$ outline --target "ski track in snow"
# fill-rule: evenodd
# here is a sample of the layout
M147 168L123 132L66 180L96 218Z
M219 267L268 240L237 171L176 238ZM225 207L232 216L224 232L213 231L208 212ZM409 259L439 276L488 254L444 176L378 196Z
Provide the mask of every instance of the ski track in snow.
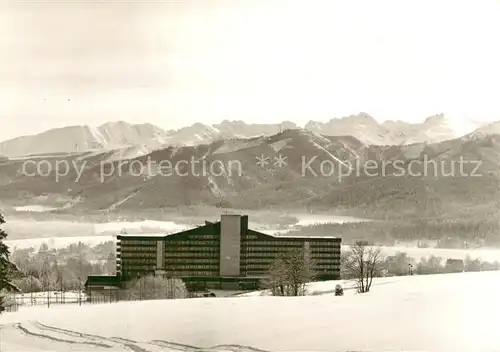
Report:
M90 347L94 351L104 350L138 352L158 352L162 351L171 352L270 352L248 346L232 344L230 345L220 345L206 348L181 344L173 342L161 340L155 340L143 342L117 337L107 337L91 334L87 334L43 324L37 321L31 322L27 322L10 324L2 326L3 336L20 335L26 337L26 344L30 346L38 346L42 345L41 340L46 344L48 342L53 350L61 350L77 347L75 346Z

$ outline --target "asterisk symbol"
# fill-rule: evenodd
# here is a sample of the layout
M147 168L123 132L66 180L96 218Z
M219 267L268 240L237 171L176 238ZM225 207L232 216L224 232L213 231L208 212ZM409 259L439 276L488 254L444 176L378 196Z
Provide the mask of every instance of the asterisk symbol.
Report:
M260 157L258 156L255 158L258 160L256 164L262 168L264 168L269 162L269 157L268 157L263 154L262 153Z
M287 165L286 159L288 158L286 156L282 156L281 153L277 156L279 157L274 157L274 158L276 161L274 163L275 166L281 168Z

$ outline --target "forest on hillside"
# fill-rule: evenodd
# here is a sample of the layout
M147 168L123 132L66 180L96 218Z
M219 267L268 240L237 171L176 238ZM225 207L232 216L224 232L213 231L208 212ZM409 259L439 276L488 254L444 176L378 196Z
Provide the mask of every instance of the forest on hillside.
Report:
M419 241L431 240L435 242L437 248L461 248L500 247L500 234L498 230L500 226L499 219L488 217L475 219L449 219L443 218L400 221L372 221L338 224L330 223L313 225L299 228L289 234L300 236L333 236L342 238L343 244L351 244L359 240L367 240L378 245L392 246L399 241Z

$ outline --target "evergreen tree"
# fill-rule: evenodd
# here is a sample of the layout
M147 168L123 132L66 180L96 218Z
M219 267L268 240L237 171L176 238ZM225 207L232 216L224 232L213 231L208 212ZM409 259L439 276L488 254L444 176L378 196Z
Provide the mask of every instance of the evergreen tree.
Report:
M3 242L7 238L7 234L1 227L5 222L2 214L0 212L0 313L5 310L5 298L3 294L6 292L18 292L20 291L15 284L12 283L10 279L13 273L18 272L17 268L14 264L10 262L9 258L10 252L8 246Z

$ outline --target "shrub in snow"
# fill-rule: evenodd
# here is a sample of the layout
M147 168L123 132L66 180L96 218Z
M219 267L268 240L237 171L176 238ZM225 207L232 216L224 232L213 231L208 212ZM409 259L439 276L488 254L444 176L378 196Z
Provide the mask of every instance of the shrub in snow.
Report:
M187 298L187 291L185 285L181 279L175 278L168 278L160 276L146 276L136 280L130 284L128 289L123 292L123 299L142 300L165 299Z

